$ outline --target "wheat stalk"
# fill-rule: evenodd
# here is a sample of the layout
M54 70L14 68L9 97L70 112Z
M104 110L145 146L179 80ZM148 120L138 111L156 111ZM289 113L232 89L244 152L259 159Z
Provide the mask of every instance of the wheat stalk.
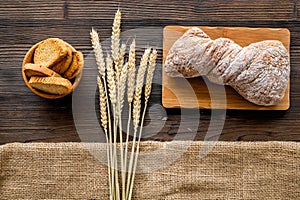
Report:
M122 68L119 81L118 84L118 108L119 118L118 116L119 124L119 132L120 144L121 164L121 168L122 190L122 194L125 194L125 188L126 172L124 168L124 164L123 143L122 122L122 112L124 101L124 96L126 87L127 73L128 72L127 67L128 69L128 63L126 63ZM122 199L126 200L125 199L125 195L122 195Z
M114 115L114 148L115 170L116 192L116 198L118 199L120 198L119 187L118 176L117 165L118 167L117 158L117 147L116 149L117 144L116 140L117 136L117 129L119 113L118 109L119 105L119 90L118 83L120 74L119 69L118 71L120 60L119 62L120 56L120 34L121 28L120 30L121 20L121 13L119 9L118 9L115 15L115 16L112 29L111 44L111 52L113 60L114 65L117 70L114 73L113 66L110 70L110 72L111 86L113 83L114 87L113 89L115 92L115 98L110 100L113 105ZM111 80L114 79L114 81Z
M148 60L151 49L149 48L147 49L146 49L142 57L138 72L136 81L136 85L133 103L133 119L134 127L137 127L139 123L140 117L141 99L142 88L143 86L145 73L146 71Z
M125 153L124 158L125 156L124 166L124 170L127 171L127 162L128 148L129 136L130 132L130 128L132 105L133 98L135 85L135 73L136 69L135 62L135 39L133 39L132 43L131 43L129 51L128 68L128 73L127 88L127 92L128 110L128 116L126 137L125 148Z
M107 147L106 152L107 150L107 154L108 172L109 181L110 199L112 200L112 187L111 170L111 159L110 152L111 152L108 145L109 141L107 130L108 119L107 118L107 99L105 94L105 90L101 79L98 75L97 79L99 91L99 95L100 103L99 101L101 120L101 124L104 130L106 139Z
M144 119L146 111L148 104L148 102L150 95L152 87L152 81L155 68L157 55L157 51L154 49L151 54L149 60L149 65L146 79L145 94L145 104L142 116L140 129L138 139L136 153L133 168L131 183L130 184L129 199L131 199L132 195L133 188L136 170L138 157L139 155L140 142L143 128Z
M127 182L126 189L126 194L127 198L129 194L130 185L132 177L131 178L132 172L132 168L134 156L135 147L137 130L140 119L141 99L142 89L144 81L144 78L147 67L149 56L151 49L149 48L147 49L146 49L141 59L141 60L136 80L136 84L134 97L133 102L133 120L134 132L132 146L130 159L129 161Z
M128 72L128 63L126 63L123 67L121 73L119 83L119 98L120 100L119 105L120 111L119 109L120 114L121 114L124 102L125 91L126 87L126 83Z
M120 38L120 34L121 28L120 30L121 20L121 13L119 8L115 14L115 16L112 29L111 42L111 52L115 68L118 68L119 64ZM114 71L113 64L111 64L109 69L108 72L108 76L110 76L110 78L108 82L109 87L112 92L111 103L113 104L114 116L114 155L116 158L117 154L116 147L117 119L116 119L118 115L116 108L117 104L117 90L116 86L118 82L119 78L119 74L118 69L116 74ZM118 175L116 170L115 169L116 181L116 187L119 188L117 185L118 183L117 177ZM115 160L115 164L117 167L117 160ZM118 199L118 191L116 194Z
M126 145L125 150L125 158L127 158L128 143L129 137L129 132L131 117L131 110L134 92L135 86L135 73L136 69L135 62L135 38L132 42L132 43L130 46L128 64L128 71L127 90L127 98L129 107L127 129ZM125 162L125 171L127 166L127 162Z
M117 103L113 104L113 166L115 182L115 195L116 199L120 199L119 183L118 172L118 160L117 143L117 137L118 129L117 131L118 126L118 122L117 107ZM120 98L117 98L117 102L119 99Z
M99 75L97 78L97 80L99 91L100 106L101 124L104 130L106 139L107 147L107 153L108 173L109 181L110 199L112 200L113 198L113 194L112 196L114 185L112 178L111 168L112 164L112 147L111 142L109 142L108 134L107 129L107 124L109 124L109 129L111 134L110 114L109 105L107 97L108 97L105 76L105 65L103 53L98 34L92 27L92 30L90 34L91 38L92 46L94 51L99 74L102 78L104 83L104 87Z
M112 156L111 160L113 170L112 174L113 190L114 194L113 196L118 199L119 193L118 177L117 166L117 160L116 139L116 132L117 134L116 125L116 112L117 94L117 90L115 80L115 74L113 65L113 61L110 56L111 55L107 54L106 61L107 81L108 88L109 92L109 99L113 106L113 122L111 122L110 133L110 143L113 147L111 151L111 156ZM114 136L114 141L112 141L112 132Z

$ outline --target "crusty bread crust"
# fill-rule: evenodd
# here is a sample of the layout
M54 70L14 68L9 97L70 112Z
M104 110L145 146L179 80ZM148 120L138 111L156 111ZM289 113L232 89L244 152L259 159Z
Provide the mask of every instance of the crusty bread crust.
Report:
M68 52L68 49L64 41L58 38L48 38L40 43L36 49L34 54L34 58L33 59L35 64L37 64L50 68L61 61L64 57L65 58Z
M219 84L229 85L234 88L237 92L247 100L255 104L260 105L269 106L278 104L284 96L289 80L290 72L289 53L280 41L272 40L263 41L251 44L243 48L229 39L225 38L220 38L212 41L201 29L194 27L190 29L174 43L167 56L164 69L169 76L182 76L188 78L200 76L206 76L212 82Z
M32 76L29 81L29 85L30 83L32 87L38 90L51 94L55 94L60 95L67 94L72 90L72 86L71 82L67 79L60 77L42 77Z
M67 47L68 51L67 55L58 63L52 67L50 68L53 70L58 73L62 75L62 74L66 72L70 66L70 65L72 62L73 57L72 54L73 53L71 48L69 47Z
M289 62L289 58L288 54L283 46L279 41L268 40L263 42L254 43L246 47L247 51L253 51L253 49L260 49L252 58L248 65L242 69L240 71L229 83L232 87L246 99L250 101L259 105L275 105L279 103L284 96L289 81L290 69ZM227 69L236 69L238 66L232 66ZM225 76L230 72L224 72ZM237 64L237 62L233 62L232 65Z
M76 77L81 71L83 67L84 63L84 58L82 53L78 51L74 51L76 52L73 52L73 59L71 64L68 70L67 70L63 76L68 79L72 79Z
M51 77L51 76L58 77L62 77L54 71L50 69L37 64L29 63L28 63L24 65L24 71L27 77L36 76L42 76Z

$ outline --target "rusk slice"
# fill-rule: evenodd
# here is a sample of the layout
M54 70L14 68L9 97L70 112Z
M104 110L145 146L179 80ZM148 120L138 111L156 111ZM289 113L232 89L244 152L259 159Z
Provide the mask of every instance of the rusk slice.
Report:
M41 65L30 63L28 63L24 65L24 71L27 77L36 76L41 76L52 77L50 76L57 77L61 77L61 76L52 70L48 68L44 67Z
M83 55L80 51L77 51L73 52L73 59L71 64L69 68L65 73L63 76L68 79L72 79L76 77L81 71L83 67L84 63L84 59Z
M66 56L58 63L52 67L51 68L51 69L60 74L62 74L66 72L70 66L70 65L72 62L73 57L72 53L73 53L71 48L70 47L66 47L68 48L68 52Z
M64 78L60 77L42 77L32 76L29 81L29 84L34 88L47 93L60 95L67 94L72 90L72 85L70 81Z
M46 67L51 67L56 64L60 62L63 58L65 58L68 52L68 48L63 40L62 40L58 38L48 38L40 43L36 49L34 55L34 62L35 64L39 64Z

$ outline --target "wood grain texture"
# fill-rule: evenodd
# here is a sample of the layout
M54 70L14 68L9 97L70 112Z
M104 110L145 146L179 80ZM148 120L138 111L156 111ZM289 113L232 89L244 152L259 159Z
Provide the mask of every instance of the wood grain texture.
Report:
M289 85L282 100L278 105L272 106L259 106L249 102L243 98L232 88L228 86L223 86L212 83L204 77L198 77L191 79L177 78L173 78L167 75L163 69L162 76L162 104L167 108L186 108L225 109L248 110L287 110L290 105ZM206 27L198 26L213 40L223 37L228 38L243 47L250 45L252 43L259 42L265 40L280 40L289 53L290 45L290 33L288 29L258 28L236 27ZM173 45L185 32L191 28L187 26L167 26L164 28L163 39L163 63L164 63L169 51Z
M225 18L228 20L238 19L235 13L239 13L243 17L238 20L244 20L253 19L258 20L274 18L275 19L292 19L293 17L292 10L293 12L294 1L272 1L274 0L260 1L256 0L251 2L242 0L203 0L173 1L161 1L157 0L151 1L118 1L113 4L109 3L105 3L98 1L73 1L69 2L69 10L70 8L69 17L72 18L89 18L90 16L101 17L98 8L115 10L120 5L128 15L124 15L125 19L146 18L159 18L183 20L191 19L196 20L202 19L207 20L222 20ZM83 6L87 12L81 12ZM112 12L106 16L110 17ZM142 7L143 11L139 12ZM86 14L90 12L90 15Z
M36 0L9 0L0 2L0 144L12 142L59 142L82 141L74 121L72 104L74 101L71 94L63 99L53 100L46 100L35 95L26 87L21 74L21 64L26 53L32 45L48 37L60 37L74 46L77 50L82 51L87 61L91 58L92 50L89 35L91 28L95 26L103 40L109 38L115 9L120 5L123 13L122 30L127 31L150 26L159 29L154 32L145 32L146 37L140 37L140 42L157 46L159 51L158 63L162 63L162 55L163 27L169 25L195 26L194 25L208 26L257 27L288 28L291 33L291 46L290 50L292 71L290 92L291 100L291 108L287 111L227 111L225 115L219 114L215 117L214 130L222 129L222 133L219 140L228 141L300 141L300 23L297 12L297 1L258 0L250 1L239 0L165 1L79 1L71 0L67 1L57 0L50 1ZM212 115L210 110L197 110L200 114L200 119L194 115L189 115L178 109L163 109L161 102L162 90L161 86L162 72L159 64L154 76L155 82L150 102L151 107L146 120L147 127L158 127L156 132L147 131L143 140L169 141L175 138L180 139L192 138L196 140L203 140L209 128ZM85 66L83 77L78 89L87 84L95 85L95 66L91 63ZM94 125L94 120L87 118L82 120L86 133L97 135L99 130ZM93 112L97 112L96 88L89 88L79 94L84 98L86 93L93 94ZM195 134L188 130L197 123ZM137 55L141 56L144 45L140 47ZM207 137L214 140L217 136L212 134ZM81 113L90 113L83 109Z
M167 1L154 0L150 1L137 0L129 1L124 0L114 1L76 0L55 0L51 1L35 0L30 1L26 0L15 1L1 1L0 12L0 18L18 18L29 19L33 18L38 19L60 19L64 18L77 19L88 19L92 18L99 19L112 19L114 15L114 11L120 6L124 12L123 19L158 19L195 20L268 20L272 19L277 20L289 20L295 18L295 11L296 2L292 0L286 0L282 1L274 0L256 0L252 1L238 0L203 0Z
M63 18L63 14L64 10L63 8L65 1L59 0L50 1L34 0L29 1L27 0L12 0L8 1L1 1L0 6L0 18L2 19L17 18L28 19L32 18L37 19L41 18L46 19L59 19Z

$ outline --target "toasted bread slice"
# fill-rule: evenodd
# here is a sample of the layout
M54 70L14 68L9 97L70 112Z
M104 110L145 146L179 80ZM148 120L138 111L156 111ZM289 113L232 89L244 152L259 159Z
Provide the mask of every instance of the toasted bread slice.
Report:
M61 95L70 93L72 89L72 85L70 81L64 78L60 77L42 77L32 76L29 81L29 85L30 83L32 87L39 90L50 94L54 94Z
M73 59L71 64L69 68L64 74L63 76L68 79L72 79L76 77L81 71L83 67L84 63L84 59L83 55L80 51L77 51L73 52Z
M36 76L50 77L52 76L57 77L61 77L61 76L52 70L50 69L37 64L29 63L28 63L24 65L24 71L27 77Z
M40 43L36 49L34 53L34 62L35 64L39 64L41 65L49 68L60 62L63 58L65 58L68 52L68 49L64 41L58 38L48 38Z
M60 74L62 74L66 72L70 66L70 65L72 62L73 57L72 53L73 53L71 48L70 47L66 47L68 48L68 52L66 56L58 63L52 67L51 68L51 69Z

